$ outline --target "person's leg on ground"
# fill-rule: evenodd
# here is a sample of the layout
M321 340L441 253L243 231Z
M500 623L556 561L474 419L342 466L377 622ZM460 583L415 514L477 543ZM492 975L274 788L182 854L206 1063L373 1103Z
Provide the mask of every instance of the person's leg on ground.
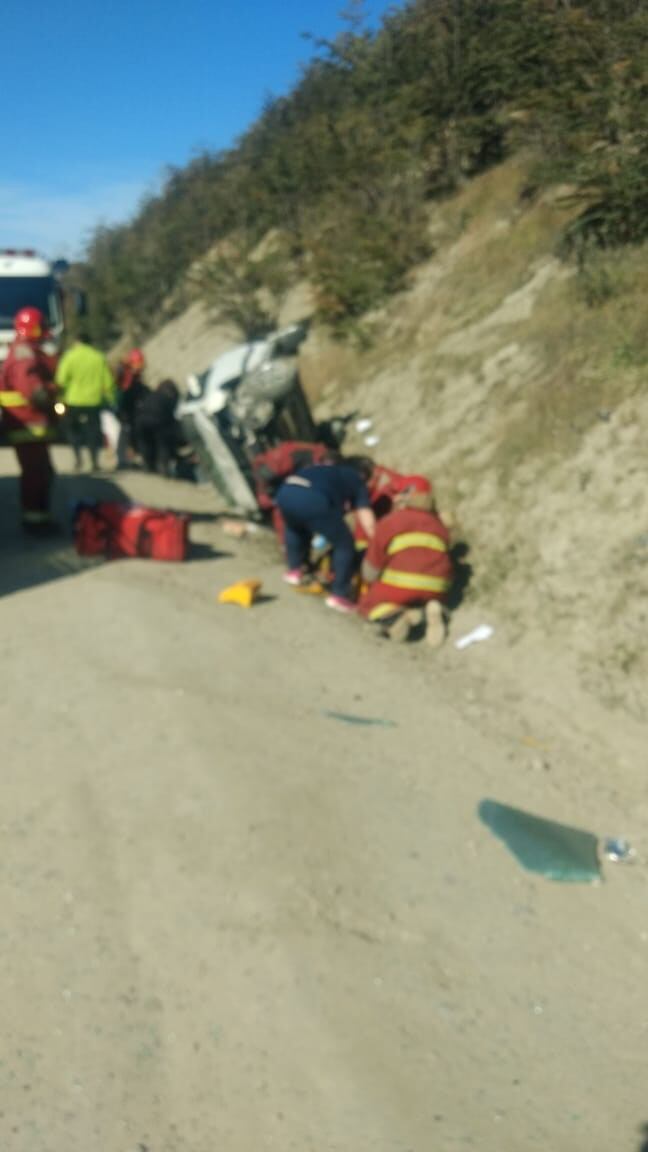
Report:
M157 431L157 457L159 469L161 474L166 477L171 477L173 474L173 462L176 456L176 439L174 430L167 427L163 427Z
M304 524L297 521L285 519L284 542L287 561L287 570L284 576L285 582L297 585L301 582L308 557L310 541L310 531Z
M412 631L424 623L424 615L420 608L409 609L407 605L388 600L389 590L385 589L381 599L379 587L374 587L361 597L358 607L359 612L380 635L398 642L406 641L410 638Z
M51 525L50 504L52 483L54 475L47 446L41 443L28 443L15 446L21 472L20 483L20 498L22 522L25 528L37 530Z
M438 648L442 646L444 642L446 633L446 627L444 611L441 601L437 600L430 600L425 606L426 632L425 637L427 645L433 648Z
M149 472L155 472L157 460L157 448L155 430L147 427L140 426L138 430L138 443L145 469Z
M117 468L122 469L128 467L129 462L129 451L131 440L131 431L130 427L126 422L121 423L117 446Z
M321 533L332 545L332 561L334 577L330 595L327 599L327 606L344 611L351 611L355 609L351 599L351 585L356 559L354 538L342 516L331 513L327 516L318 518L312 525L314 533Z
M35 468L38 474L39 502L41 512L51 520L51 498L55 474L47 444L34 445Z
M103 443L103 435L101 427L100 407L88 407L86 410L86 422L85 426L87 441L87 446L90 453L92 469L96 471L99 467L99 456Z
M412 628L407 612L401 611L384 623L384 634L392 641L399 643L409 640Z
M301 583L303 572L308 562L311 538L313 534L311 523L314 516L321 512L323 507L321 495L309 488L287 485L280 489L277 498L277 505L283 518L284 526L284 543L288 568L284 576L286 582L296 585Z
M410 640L416 632L422 631L425 621L424 611L419 607L408 607L404 605L382 621L382 630L384 635L391 640L400 643Z
M84 440L81 419L81 415L78 409L74 407L70 407L66 409L65 420L65 431L67 440L73 450L76 471L79 471L82 466L82 448Z

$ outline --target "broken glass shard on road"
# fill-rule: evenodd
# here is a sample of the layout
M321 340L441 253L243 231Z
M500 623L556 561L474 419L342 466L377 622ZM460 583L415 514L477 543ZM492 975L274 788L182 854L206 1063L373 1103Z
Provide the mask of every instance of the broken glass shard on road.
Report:
M490 799L484 799L478 807L479 818L506 846L524 868L554 881L579 883L592 883L600 880L600 867L598 853L598 837L589 832L540 817Z

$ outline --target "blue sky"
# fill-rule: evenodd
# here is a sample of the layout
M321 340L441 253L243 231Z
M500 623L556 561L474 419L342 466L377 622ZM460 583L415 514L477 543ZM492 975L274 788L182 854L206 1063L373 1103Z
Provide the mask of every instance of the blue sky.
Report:
M197 150L227 148L257 118L265 97L288 92L315 50L302 33L330 39L342 30L345 0L181 0L175 3L140 0L58 0L26 8L22 0L2 0L2 87L4 110L0 172L0 247L31 246L53 257L78 255L93 226L128 219L145 193L158 189L166 165L183 166ZM388 9L402 6L404 0L365 0L365 12L372 27Z

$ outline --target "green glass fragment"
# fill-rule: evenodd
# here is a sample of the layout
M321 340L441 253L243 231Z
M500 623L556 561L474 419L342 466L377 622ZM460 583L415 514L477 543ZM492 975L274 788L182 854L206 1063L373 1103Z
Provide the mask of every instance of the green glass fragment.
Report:
M355 725L393 727L397 726L395 722L389 719L379 718L365 717L333 711L323 711L324 716L349 724Z
M502 804L490 799L485 799L479 804L478 813L480 819L509 849L524 868L554 881L572 883L591 883L600 879L600 868L598 855L598 837L589 832L535 816L522 810Z

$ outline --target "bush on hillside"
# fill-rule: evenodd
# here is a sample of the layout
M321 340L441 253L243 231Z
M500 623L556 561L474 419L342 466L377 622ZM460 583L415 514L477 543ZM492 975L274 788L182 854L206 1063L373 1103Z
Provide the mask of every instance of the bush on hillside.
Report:
M580 251L594 238L601 246L640 241L648 232L648 144L645 109L648 96L648 4L641 0L412 0L389 12L375 34L363 27L360 3L352 3L347 30L333 42L315 42L316 54L289 95L268 101L257 120L230 152L200 155L185 169L172 169L159 196L149 197L130 224L97 231L90 242L85 276L93 297L91 321L94 338L104 343L125 326L138 331L153 327L193 263L228 237L241 231L255 243L273 229L285 236L291 258L312 276L324 318L342 326L403 284L409 268L425 254L424 200L444 194L522 144L539 158L533 178L539 187L559 179L575 186L582 210L566 237L566 250ZM264 319L252 305L261 272L242 264L213 268L209 298L253 327Z
M259 252L251 241L240 236L230 239L194 270L192 277L201 297L214 317L232 322L239 327L246 340L260 339L277 327L280 308L294 280L294 274L286 245L276 236L264 252Z

